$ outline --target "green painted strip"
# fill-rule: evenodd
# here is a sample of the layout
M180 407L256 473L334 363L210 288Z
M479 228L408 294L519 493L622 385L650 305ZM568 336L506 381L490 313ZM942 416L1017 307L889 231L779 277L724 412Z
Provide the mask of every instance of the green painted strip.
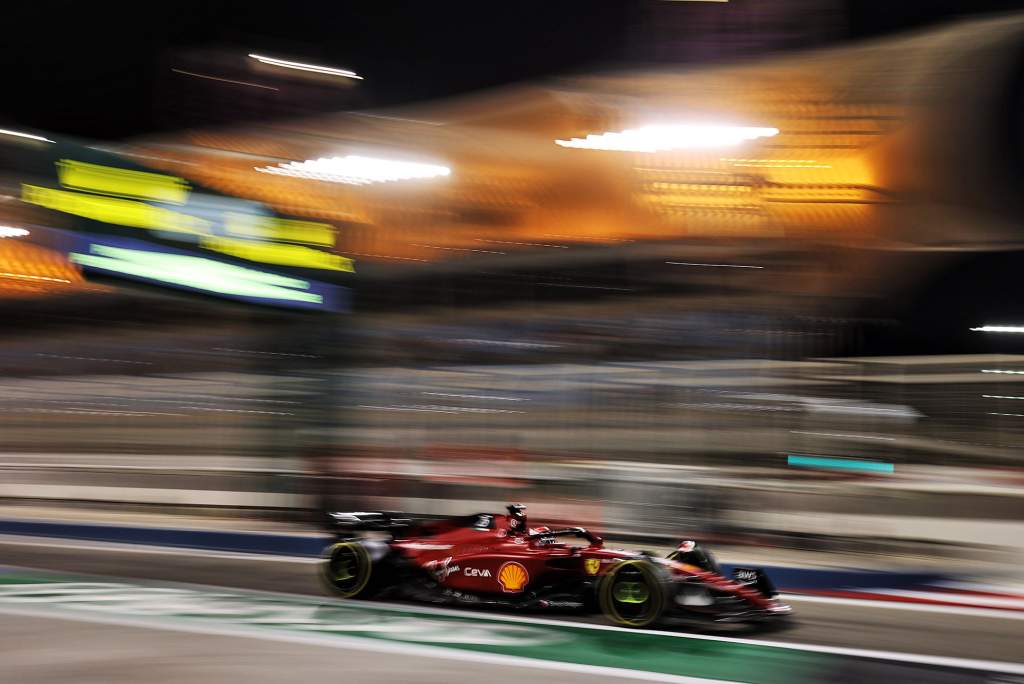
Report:
M788 462L790 466L846 470L855 470L890 473L894 472L894 464L861 460L789 455Z
M370 638L397 644L432 645L482 653L513 656L584 665L757 684L786 684L796 681L821 681L840 659L831 655L726 641L686 639L640 631L586 629L569 623L559 625L501 621L477 614L455 615L376 607L371 603L261 594L236 590L224 591L133 584L44 575L0 573L0 607L50 609L55 613L92 613L187 623L238 627L275 633Z

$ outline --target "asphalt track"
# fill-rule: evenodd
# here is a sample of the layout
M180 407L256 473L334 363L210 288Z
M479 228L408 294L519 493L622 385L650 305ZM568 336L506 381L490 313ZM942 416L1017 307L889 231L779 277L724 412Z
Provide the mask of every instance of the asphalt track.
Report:
M0 615L0 641L4 662L0 681L39 684L95 683L114 684L142 682L149 684L174 684L185 682L272 684L291 680L305 682L378 682L382 684L410 684L416 682L487 682L491 684L522 684L538 678L538 672L531 668L419 657L412 655L367 656L355 648L341 649L308 644L256 641L246 637L149 630L131 626L106 625L99 628L91 623L33 617ZM591 673L557 672L557 679L544 679L572 684L615 682L620 679Z
M358 643L251 639L245 634L166 630L160 624L85 623L57 614L14 613L0 609L0 649L6 669L0 681L29 682L68 681L126 682L135 681L283 681L295 670L306 676L338 677L339 667L350 681L458 681L523 682L527 677L544 681L615 681L621 677L598 670L538 671L515 661L495 663L422 657L413 649L383 654L363 650ZM1021 614L963 610L927 610L911 606L791 599L799 614L790 629L765 633L717 633L712 636L736 637L808 648L859 649L916 655L924 662L897 674L895 662L864 661L832 681L961 681L1024 682L1024 621ZM201 585L292 594L327 607L340 603L326 596L316 579L315 566L307 560L281 557L256 557L49 540L0 538L0 564L97 579L118 578L151 586ZM943 657L1019 664L1019 672L971 676L941 666ZM579 624L602 624L600 618L542 616L570 629ZM727 681L746 681L741 674L721 678Z

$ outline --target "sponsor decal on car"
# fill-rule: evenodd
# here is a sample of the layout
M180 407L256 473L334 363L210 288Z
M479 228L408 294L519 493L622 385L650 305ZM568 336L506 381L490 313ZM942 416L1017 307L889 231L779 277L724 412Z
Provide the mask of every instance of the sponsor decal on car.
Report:
M453 553L455 555L466 556L470 556L487 552L490 549L482 544L472 544L457 545Z
M509 593L521 592L529 581L529 574L526 568L520 563L514 561L510 561L503 564L500 568L497 575L497 579L504 592Z
M459 572L461 568L458 564L452 564L453 557L449 556L441 560L432 560L423 565L424 569L432 573L438 581L442 582L446 580L450 574Z
M596 575L599 571L601 563L601 559L584 559L584 569L587 575Z
M733 579L742 584L746 584L755 583L758 578L758 574L757 570L749 568L735 568L733 572Z
M583 603L576 601L556 601L546 600L541 602L541 606L544 607L554 609L578 609L583 607Z
M487 569L481 569L466 567L463 571L464 576L471 577L491 577L491 572Z

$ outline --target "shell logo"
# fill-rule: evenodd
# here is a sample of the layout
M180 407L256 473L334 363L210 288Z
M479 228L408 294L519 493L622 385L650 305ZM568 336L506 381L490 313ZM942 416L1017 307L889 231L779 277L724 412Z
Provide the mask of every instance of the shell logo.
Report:
M529 574L526 568L521 564L512 560L503 564L498 571L497 578L504 592L509 593L520 592L529 581Z

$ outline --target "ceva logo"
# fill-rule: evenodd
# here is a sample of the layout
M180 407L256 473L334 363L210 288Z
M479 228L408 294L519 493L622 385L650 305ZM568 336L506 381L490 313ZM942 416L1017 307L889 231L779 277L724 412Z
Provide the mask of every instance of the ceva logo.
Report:
M491 577L490 571L486 569L479 569L468 567L466 567L463 571L464 576L473 577Z

